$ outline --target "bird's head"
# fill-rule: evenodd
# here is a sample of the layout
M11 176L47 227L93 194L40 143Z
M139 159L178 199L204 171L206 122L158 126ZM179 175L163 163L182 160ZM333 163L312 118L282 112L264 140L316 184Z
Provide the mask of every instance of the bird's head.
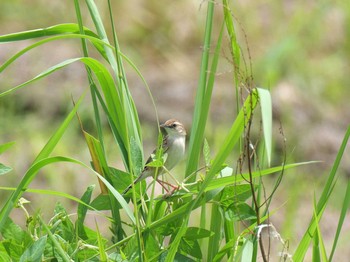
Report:
M186 136L186 131L183 124L177 120L175 119L169 119L164 123L160 125L161 129L162 129L165 131L167 135L172 136L177 136L175 137L182 136Z

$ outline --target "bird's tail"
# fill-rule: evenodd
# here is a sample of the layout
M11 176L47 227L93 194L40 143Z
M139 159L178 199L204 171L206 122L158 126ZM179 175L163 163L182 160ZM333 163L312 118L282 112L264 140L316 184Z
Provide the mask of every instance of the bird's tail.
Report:
M133 186L134 185L140 181L144 179L145 178L141 175L133 181L132 184L131 184L123 191L122 195L125 195Z
M124 195L133 187L131 186L135 183L133 183L127 187L123 192L122 195Z

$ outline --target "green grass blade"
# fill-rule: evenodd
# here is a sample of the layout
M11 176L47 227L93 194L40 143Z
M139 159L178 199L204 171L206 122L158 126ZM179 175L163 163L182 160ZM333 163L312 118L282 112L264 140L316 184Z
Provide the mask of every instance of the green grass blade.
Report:
M73 23L68 23L70 24L60 24L45 28L38 29L20 32L0 36L0 43L19 41L37 38L42 37L46 37L59 34L67 34L71 33L78 34L79 32L79 27L78 25ZM86 28L84 28L84 30L85 34L93 37L97 37L97 35L90 30Z
M229 36L231 47L230 49L233 62L234 76L235 91L236 99L236 111L238 115L240 103L239 102L240 97L239 92L240 78L239 80L240 70L241 50L238 42L236 34L233 20L233 16L227 0L223 0L223 4L224 18L227 31Z
M111 48L104 46L108 62L111 66L115 74L116 78L117 88L115 89L119 96L120 109L123 115L118 124L117 122L115 123L118 129L120 124L126 128L120 134L123 138L124 146L128 155L123 157L127 160L124 164L130 172L135 172L134 167L139 165L132 163L131 155L130 144L131 137L136 141L140 151L143 152L141 131L137 111L131 95L127 86L126 76L123 67L122 63L122 59L117 48L116 52ZM106 32L104 28L103 23L95 3L91 0L86 1L91 16L98 33L99 37L105 42L109 44L108 38ZM118 58L116 60L115 54ZM116 43L116 49L118 46Z
M250 178L248 173L243 173L245 174L241 174L237 175L233 180L232 176L222 177L217 178L212 180L208 185L205 190L205 192L231 185L234 183L238 183L248 181L246 180ZM316 163L319 163L316 161L312 161L308 162L303 162L290 164L283 166L278 166L262 170L252 172L252 178L257 178L276 173L281 171L300 166L305 165ZM187 187L188 190L193 193L197 193L198 191L198 185L196 184L197 185L192 185Z
M238 71L240 66L241 51L238 43L234 26L233 19L229 5L227 0L223 0L224 17L225 19L226 28L230 38L232 56L234 60L235 71Z
M75 115L82 101L83 101L84 95L82 95L77 102L73 109L66 118L61 125L49 140L40 152L34 161L34 163L35 163L40 160L49 156L56 146L62 137L68 126Z
M97 100L97 95L98 91L91 71L85 64L85 68L87 73L89 84L92 103L95 121L97 132L98 138L101 144L103 151L105 150L103 135L102 127L102 123L101 119L98 105ZM78 21L79 29L80 34L84 35L86 33L84 32L83 19L81 13L80 5L78 0L74 0L74 4L76 13L77 21ZM88 48L86 39L82 38L81 40L81 44L84 56L85 57L89 57ZM97 48L103 57L105 57L105 53L102 45L100 50L97 46ZM103 187L102 185L101 190Z
M343 203L340 216L339 219L337 228L333 243L332 248L328 261L330 262L334 259L333 258L336 248L339 238L344 221L348 210L350 206L350 182L349 180L347 187L346 193L345 194Z
M316 213L316 196L314 196L314 215L316 227L316 232L314 236L313 258L313 261L321 261L321 257L322 259L322 261L327 261L327 257L323 239L321 231L319 225L320 219L322 214L319 215L319 217Z
M350 135L350 126L349 126L343 140L332 168L329 175L325 186L319 201L318 201L316 209L318 217L328 202L331 193L335 183L335 176L339 166L341 160L349 139ZM308 229L305 233L296 250L294 253L293 258L294 261L301 261L303 260L310 243L311 239L311 235L313 235L315 228L315 221L316 220L312 219L309 225Z
M214 55L212 61L210 72L208 76L206 89L204 97L202 102L198 128L196 129L197 133L191 133L191 136L194 135L194 145L193 150L190 155L189 160L193 166L190 168L194 168L198 169L198 162L204 139L204 133L207 121L212 95L215 79L219 57L220 53L223 34L223 27L222 27L217 43ZM188 182L192 182L196 179L194 175ZM190 159L192 155L196 156L192 159ZM196 163L192 161L198 161Z
M49 156L61 138L68 126L71 121L74 117L77 110L84 96L82 96L69 114L61 125L49 140L38 155L34 161L32 166L27 172L20 183L16 190L10 197L0 212L0 230L1 230L9 214L23 192L33 179L35 175L34 175L29 172L35 165L37 163L41 160Z
M272 149L272 107L271 96L269 91L265 89L257 88L259 95L259 105L260 103L262 117L263 131L266 153L267 156L268 166L270 166L272 157L271 155Z
M92 207L88 205L78 198L66 193L58 191L51 190L39 189L26 188L26 192L30 193L46 195L56 196L65 198L75 202L79 204L84 205L90 209L97 211ZM0 190L11 191L15 192L17 188L11 187L0 187Z
M66 34L62 35L56 36L46 38L28 46L24 48L10 58L2 64L0 68L0 72L4 71L6 68L23 55L31 50L40 46L44 44L58 40L69 39L86 39L90 41L97 49L99 52L103 54L103 46L107 44L98 38L86 35L76 34Z
M201 113L203 109L203 101L206 93L207 79L208 66L209 60L209 55L211 40L212 29L214 9L214 3L209 0L207 11L207 18L206 22L202 56L199 79L195 101L195 105L192 123L192 127L188 149L188 157L186 165L186 176L188 176L197 170L200 153L201 149L201 145L202 141L198 141L197 135L204 132L204 127L200 121Z
M220 211L220 206L214 201L213 205L212 203L212 208L210 218L211 222L210 227L210 231L215 233L209 239L208 246L207 251L208 249L207 260L208 261L213 261L214 256L215 257L219 250L221 241L222 233L221 231L223 223L222 214ZM216 199L219 200L218 196Z
M95 221L96 229L97 233L97 237L99 250L100 257L99 258L100 261L108 261L108 259L107 255L105 251L104 243L100 232L99 229L97 221Z

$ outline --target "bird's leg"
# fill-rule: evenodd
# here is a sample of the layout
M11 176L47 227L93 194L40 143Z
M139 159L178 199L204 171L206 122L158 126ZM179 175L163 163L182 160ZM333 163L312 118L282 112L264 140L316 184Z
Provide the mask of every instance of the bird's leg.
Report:
M170 187L174 189L178 189L180 187L176 186L175 186L165 181L163 181L159 179L157 179L157 181L161 186L162 184L163 188L165 188L164 185L165 184Z
M163 187L166 192L169 192L168 188L165 187L164 182L164 181L157 179L155 180Z

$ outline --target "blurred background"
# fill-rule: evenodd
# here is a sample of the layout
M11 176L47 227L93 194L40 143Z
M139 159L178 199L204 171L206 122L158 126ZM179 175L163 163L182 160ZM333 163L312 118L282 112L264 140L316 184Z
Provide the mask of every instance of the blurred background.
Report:
M323 162L287 172L273 204L273 209L278 209L271 220L284 239L289 240L292 250L299 241L312 214L312 201L315 191L318 196L331 167L350 120L349 94L350 70L350 5L344 0L303 1L299 0L241 0L230 2L236 23L236 28L248 68L251 62L254 82L256 86L269 89L272 94L274 121L274 148L273 165L280 165L283 160L283 139L286 139L287 162L318 160ZM112 1L116 28L121 48L140 70L151 88L161 121L174 117L182 120L190 131L193 107L199 72L206 11L206 1L183 1L130 0L126 1ZM0 142L16 141L16 146L0 157L0 161L14 168L12 173L0 178L0 186L15 186L41 149L72 107L71 96L77 99L82 92L88 88L84 66L76 63L24 88L13 94L0 99ZM72 1L16 0L2 0L0 4L0 33L4 34L46 27L57 24L76 22L74 7ZM0 74L0 92L6 90L35 76L45 69L66 59L82 55L79 40L67 40L44 45L28 53ZM222 57L213 96L210 119L206 135L214 154L235 117L235 94L231 59L226 38L223 45ZM73 166L57 166L42 170L30 187L47 188L67 192L79 198L89 184L96 183L95 178ZM138 110L143 128L145 154L149 154L156 143L156 123L155 112L145 87L132 69L127 67L129 85ZM345 183L350 175L350 157L347 149L340 171L341 176L331 202L326 211L322 225L329 248L335 231L342 199L345 192ZM65 155L79 159L87 163L90 158L76 120L54 152L58 155ZM0 45L0 64L4 62L17 52L35 41L25 41ZM347 218L339 247L344 251L338 261L349 256L350 222ZM79 112L88 131L93 126L90 101L88 97ZM57 199L40 197L40 202L31 194L25 196L32 201L33 210L50 208ZM213 39L214 44L222 21L222 7L219 1L216 7L215 25ZM114 166L122 168L116 148L110 147L110 161ZM106 29L110 30L107 5L102 1L97 1L101 14L105 14ZM95 31L83 1L81 1L85 25ZM5 200L9 193L0 190L1 203ZM74 211L75 204L59 198L67 206L71 205ZM266 181L267 190L274 181ZM284 136L279 134L282 126Z

